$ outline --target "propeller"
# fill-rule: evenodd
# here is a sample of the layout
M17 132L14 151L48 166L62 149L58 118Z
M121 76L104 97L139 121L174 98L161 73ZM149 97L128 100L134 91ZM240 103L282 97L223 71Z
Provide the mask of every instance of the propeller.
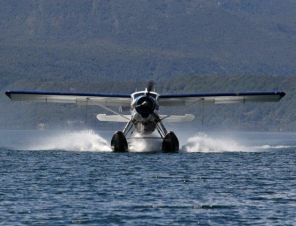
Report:
M154 86L154 82L155 81L151 80L149 82L148 80L147 86L147 90L148 94L151 92Z
M135 106L136 108L141 106L145 106L145 107L149 106L149 104L146 100L140 104Z
M149 114L152 114L155 109L155 100L150 96L150 92L153 90L154 86L154 81L151 80L147 82L147 85L145 94L142 96L137 98L137 104L135 107L135 108L137 111L139 113L145 118L149 116Z

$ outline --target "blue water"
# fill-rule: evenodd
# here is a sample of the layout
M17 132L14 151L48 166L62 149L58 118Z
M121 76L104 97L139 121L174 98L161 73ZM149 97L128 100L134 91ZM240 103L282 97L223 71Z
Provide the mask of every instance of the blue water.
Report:
M159 152L151 152L111 153L108 145L109 133L84 131L76 132L52 131L0 131L0 154L0 221L1 225L165 225L288 225L296 225L296 133L233 133L225 134L213 133L193 135L188 141L181 137L183 148L180 153L166 154Z

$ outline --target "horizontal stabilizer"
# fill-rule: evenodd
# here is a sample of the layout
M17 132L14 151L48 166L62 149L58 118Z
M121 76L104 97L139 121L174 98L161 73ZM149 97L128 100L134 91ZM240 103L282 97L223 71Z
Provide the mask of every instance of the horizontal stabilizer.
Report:
M118 115L109 115L103 114L99 114L98 113L97 118L99 121L104 121L119 122L128 122L130 120L131 116L132 115L122 115L124 116Z
M180 116L174 115L169 116L165 115L161 115L159 116L162 122L188 122L194 120L194 115L190 114L185 114L184 116ZM98 113L97 118L99 121L104 121L121 122L127 122L131 119L131 115L114 115L99 114Z
M195 117L193 116L195 115L190 114L186 114L183 116L172 115L168 117L165 115L160 115L160 119L164 118L164 119L160 121L165 122L188 122L193 121Z

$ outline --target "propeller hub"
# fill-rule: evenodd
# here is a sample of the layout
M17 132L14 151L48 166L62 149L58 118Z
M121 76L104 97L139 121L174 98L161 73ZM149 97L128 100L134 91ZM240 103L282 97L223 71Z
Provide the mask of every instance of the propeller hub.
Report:
M143 118L147 118L149 115L153 113L156 108L156 104L154 99L148 95L145 95L138 97L135 102L135 108L138 114L139 113Z

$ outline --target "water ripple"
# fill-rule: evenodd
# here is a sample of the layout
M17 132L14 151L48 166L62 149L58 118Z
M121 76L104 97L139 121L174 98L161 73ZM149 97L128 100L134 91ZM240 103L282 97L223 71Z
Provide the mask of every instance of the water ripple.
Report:
M194 225L198 224L207 225L292 225L296 222L295 211L296 192L294 188L296 184L295 164L296 160L296 149L284 148L261 152L226 152L204 153L151 154L98 152L71 151L59 150L19 150L4 148L0 149L1 162L0 167L0 209L1 213L0 222L4 225L77 225L81 224L90 225L128 225L132 224L141 225Z

